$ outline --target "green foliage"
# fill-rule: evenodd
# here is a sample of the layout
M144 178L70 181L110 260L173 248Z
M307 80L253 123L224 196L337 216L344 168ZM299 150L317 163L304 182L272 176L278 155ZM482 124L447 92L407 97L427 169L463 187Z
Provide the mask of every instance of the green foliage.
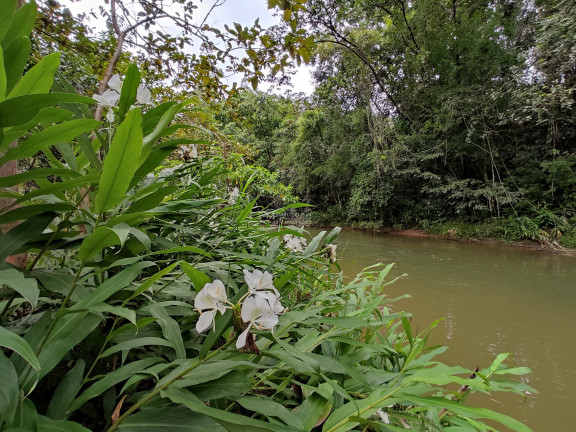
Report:
M182 127L171 122L186 104L166 103L153 108L127 110L137 84L135 66L130 66L128 84L123 85L117 121L103 124L84 118L90 115L85 98L47 92L21 95L1 101L15 110L11 118L26 120L2 123L2 137L18 138L17 150L29 146L45 158L45 166L1 180L7 186L25 180L33 182L27 190L2 192L23 206L14 211L11 204L0 210L3 219L26 219L1 237L0 256L27 251L31 258L25 270L0 263L0 370L3 380L0 392L0 430L38 431L63 430L149 431L167 429L234 431L309 431L317 427L329 431L398 429L407 422L413 429L423 424L438 431L464 427L470 430L487 430L481 419L493 420L514 431L530 431L522 423L494 411L465 406L457 389L464 384L471 392L508 391L522 393L532 388L505 378L529 372L524 368L508 368L506 354L498 356L492 365L472 376L470 370L447 366L433 359L446 348L426 346L433 325L416 336L410 326L409 314L393 312L391 302L381 291L391 267L373 266L350 281L345 280L333 258L333 244L340 230L322 232L303 245L301 229L263 225L263 221L299 204L275 210L261 208L249 193L255 174L245 179L241 171L238 194L219 199L222 179L229 175L226 160L197 159L150 175L178 145L196 140L169 138ZM40 99L43 107L61 106L73 115L46 123L36 119ZM29 143L68 126L74 131L61 142L49 141L38 147ZM16 13L13 19L0 21L10 35L21 28L22 21ZM12 15L9 2L3 2L0 17ZM250 301L262 309L249 311ZM61 88L73 88L62 80ZM19 156L37 156L30 151Z
M316 36L315 69L316 91L305 109L299 113L296 135L268 151L285 154L281 164L263 159L267 167L278 172L306 202L315 205L324 222L377 222L389 226L396 224L417 225L423 220L474 223L498 218L503 226L509 214L533 219L538 208L547 208L559 217L569 219L576 211L574 195L576 172L574 161L576 130L574 114L575 91L573 1L539 2L536 8L525 8L522 2L500 2L496 4L461 2L446 6L435 1L349 2L338 0L310 0L306 9L296 11L301 24ZM537 238L539 233L529 228L512 237ZM285 36L293 30L285 25Z

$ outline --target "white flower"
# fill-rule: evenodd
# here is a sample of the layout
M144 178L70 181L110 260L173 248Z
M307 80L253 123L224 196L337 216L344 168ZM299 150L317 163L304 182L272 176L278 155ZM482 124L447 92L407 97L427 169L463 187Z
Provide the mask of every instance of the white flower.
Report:
M198 321L196 324L196 330L200 333L215 326L214 319L218 311L224 315L228 301L224 284L220 280L216 280L206 284L196 296L194 302L194 306L201 313Z
M257 270L251 272L247 270L244 270L244 278L248 286L248 293L254 295L260 295L267 292L268 290L272 291L275 295L279 297L279 293L277 289L273 286L273 276L268 272L264 272Z
M278 315L284 311L284 308L280 302L279 296L273 292L268 291L264 292L259 292L258 295L251 295L244 300L241 311L241 317L244 322L248 324L247 328L240 334L235 345L238 349L243 348L246 344L246 340L249 332L252 326L258 329L267 329L272 330L278 323Z
M118 101L120 97L120 94L113 90L108 89L101 95L96 94L92 96L92 98L101 104L108 107L112 107L115 106Z
M375 414L379 416L382 422L386 424L390 424L390 421L388 413L386 412L381 408L379 408L376 412Z
M107 84L111 89L116 91L117 93L121 93L121 91L123 83L120 78L119 74L114 74L110 79Z
M151 98L151 93L149 89L141 84L140 84L138 88L137 89L137 93L136 100L138 103L146 105L146 104L150 104L152 103Z
M111 123L113 122L115 118L114 113L112 109L108 109L106 116L106 119Z
M107 84L109 88L101 95L96 94L91 97L102 105L110 108L116 106L117 102L119 101L123 83L118 74L114 74L109 80ZM149 89L140 84L137 90L137 94L136 99L138 104L151 104L151 93ZM106 117L111 123L114 119L114 114L109 110Z
M181 159L185 160L185 161L193 159L198 158L198 152L196 144L191 146L182 146L178 151L178 153Z
M292 251L295 252L303 252L303 245L305 248L306 244L306 240L304 238L300 237L296 237L290 234L286 234L284 237L284 241L286 242L286 247Z
M335 263L337 261L337 257L336 253L337 245L332 244L328 244L327 247L327 256L329 259L331 263Z
M238 187L235 187L230 193L228 203L231 205L235 204L236 201L239 196L239 191Z

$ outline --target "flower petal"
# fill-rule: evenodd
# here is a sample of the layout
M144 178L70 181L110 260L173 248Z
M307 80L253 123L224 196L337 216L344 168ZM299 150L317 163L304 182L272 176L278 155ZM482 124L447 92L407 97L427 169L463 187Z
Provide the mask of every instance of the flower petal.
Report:
M236 342L236 347L239 349L243 348L246 344L246 341L248 333L250 329L250 324L238 337L237 341Z
M121 93L122 86L122 82L119 75L117 74L116 74L112 76L108 82L108 87L109 87L119 93Z
M115 105L118 101L120 97L119 93L115 91L111 90L107 90L101 95L96 94L92 96L92 98L102 104L102 105L111 107Z
M106 115L106 119L111 123L113 122L115 117L112 108L109 108Z
M244 277L247 284L250 293L254 294L258 291L270 290L279 295L278 290L274 287L273 282L273 276L268 272L263 272L259 270L255 270L251 272L247 270L244 270Z
M222 302L226 302L228 301L224 284L221 280L216 279L212 283L208 283L204 286L203 290L205 290L215 299Z
M150 104L152 103L151 98L151 93L149 89L141 84L140 84L138 88L137 89L137 102L141 104Z
M253 321L261 315L261 311L259 309L259 305L256 296L252 295L245 299L242 305L241 312L241 317L243 321L247 323Z
M197 295L194 300L194 305L196 309L202 310L211 309L216 309L218 301L207 291L205 286Z
M258 318L255 322L257 324L257 328L262 329L271 329L278 324L278 316L275 314L271 312L264 314Z
M201 333L213 326L214 320L214 318L216 314L216 310L212 310L201 313L199 318L196 324L196 329L198 333Z

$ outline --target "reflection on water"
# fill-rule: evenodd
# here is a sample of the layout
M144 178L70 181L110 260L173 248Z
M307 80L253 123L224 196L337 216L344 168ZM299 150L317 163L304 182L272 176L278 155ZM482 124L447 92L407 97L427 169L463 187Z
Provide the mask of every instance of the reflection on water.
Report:
M394 310L404 309L414 314L413 326L421 331L436 319L443 317L444 321L432 332L431 344L446 344L451 348L438 359L451 364L458 364L472 369L477 366L486 367L498 353L513 352L512 366L529 366L534 372L521 380L538 389L541 395L524 398L513 395L496 395L471 401L518 418L536 431L573 432L576 428L576 312L576 258L511 247L479 245L434 239L416 238L343 230L339 243L340 264L346 275L353 276L366 266L379 262L396 264L394 276L407 273L405 277L385 288L391 298L408 292L413 297L394 304Z

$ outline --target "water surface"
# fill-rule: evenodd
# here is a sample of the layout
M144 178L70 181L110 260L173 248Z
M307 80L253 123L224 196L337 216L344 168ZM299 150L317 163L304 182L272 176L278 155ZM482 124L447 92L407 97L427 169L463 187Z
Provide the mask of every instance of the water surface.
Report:
M413 298L400 301L393 307L396 311L405 310L413 314L412 326L421 331L438 318L445 319L432 333L431 343L449 345L449 350L438 359L453 365L461 365L470 369L487 367L498 353L509 352L513 354L511 366L529 366L534 372L523 380L538 390L540 395L523 398L516 395L498 394L471 402L508 414L524 422L535 431L574 432L576 426L576 258L513 247L470 244L439 239L413 238L358 231L342 230L338 249L341 266L346 275L352 276L367 266L376 263L397 263L393 275L408 274L397 282L385 288L391 298L407 293Z

